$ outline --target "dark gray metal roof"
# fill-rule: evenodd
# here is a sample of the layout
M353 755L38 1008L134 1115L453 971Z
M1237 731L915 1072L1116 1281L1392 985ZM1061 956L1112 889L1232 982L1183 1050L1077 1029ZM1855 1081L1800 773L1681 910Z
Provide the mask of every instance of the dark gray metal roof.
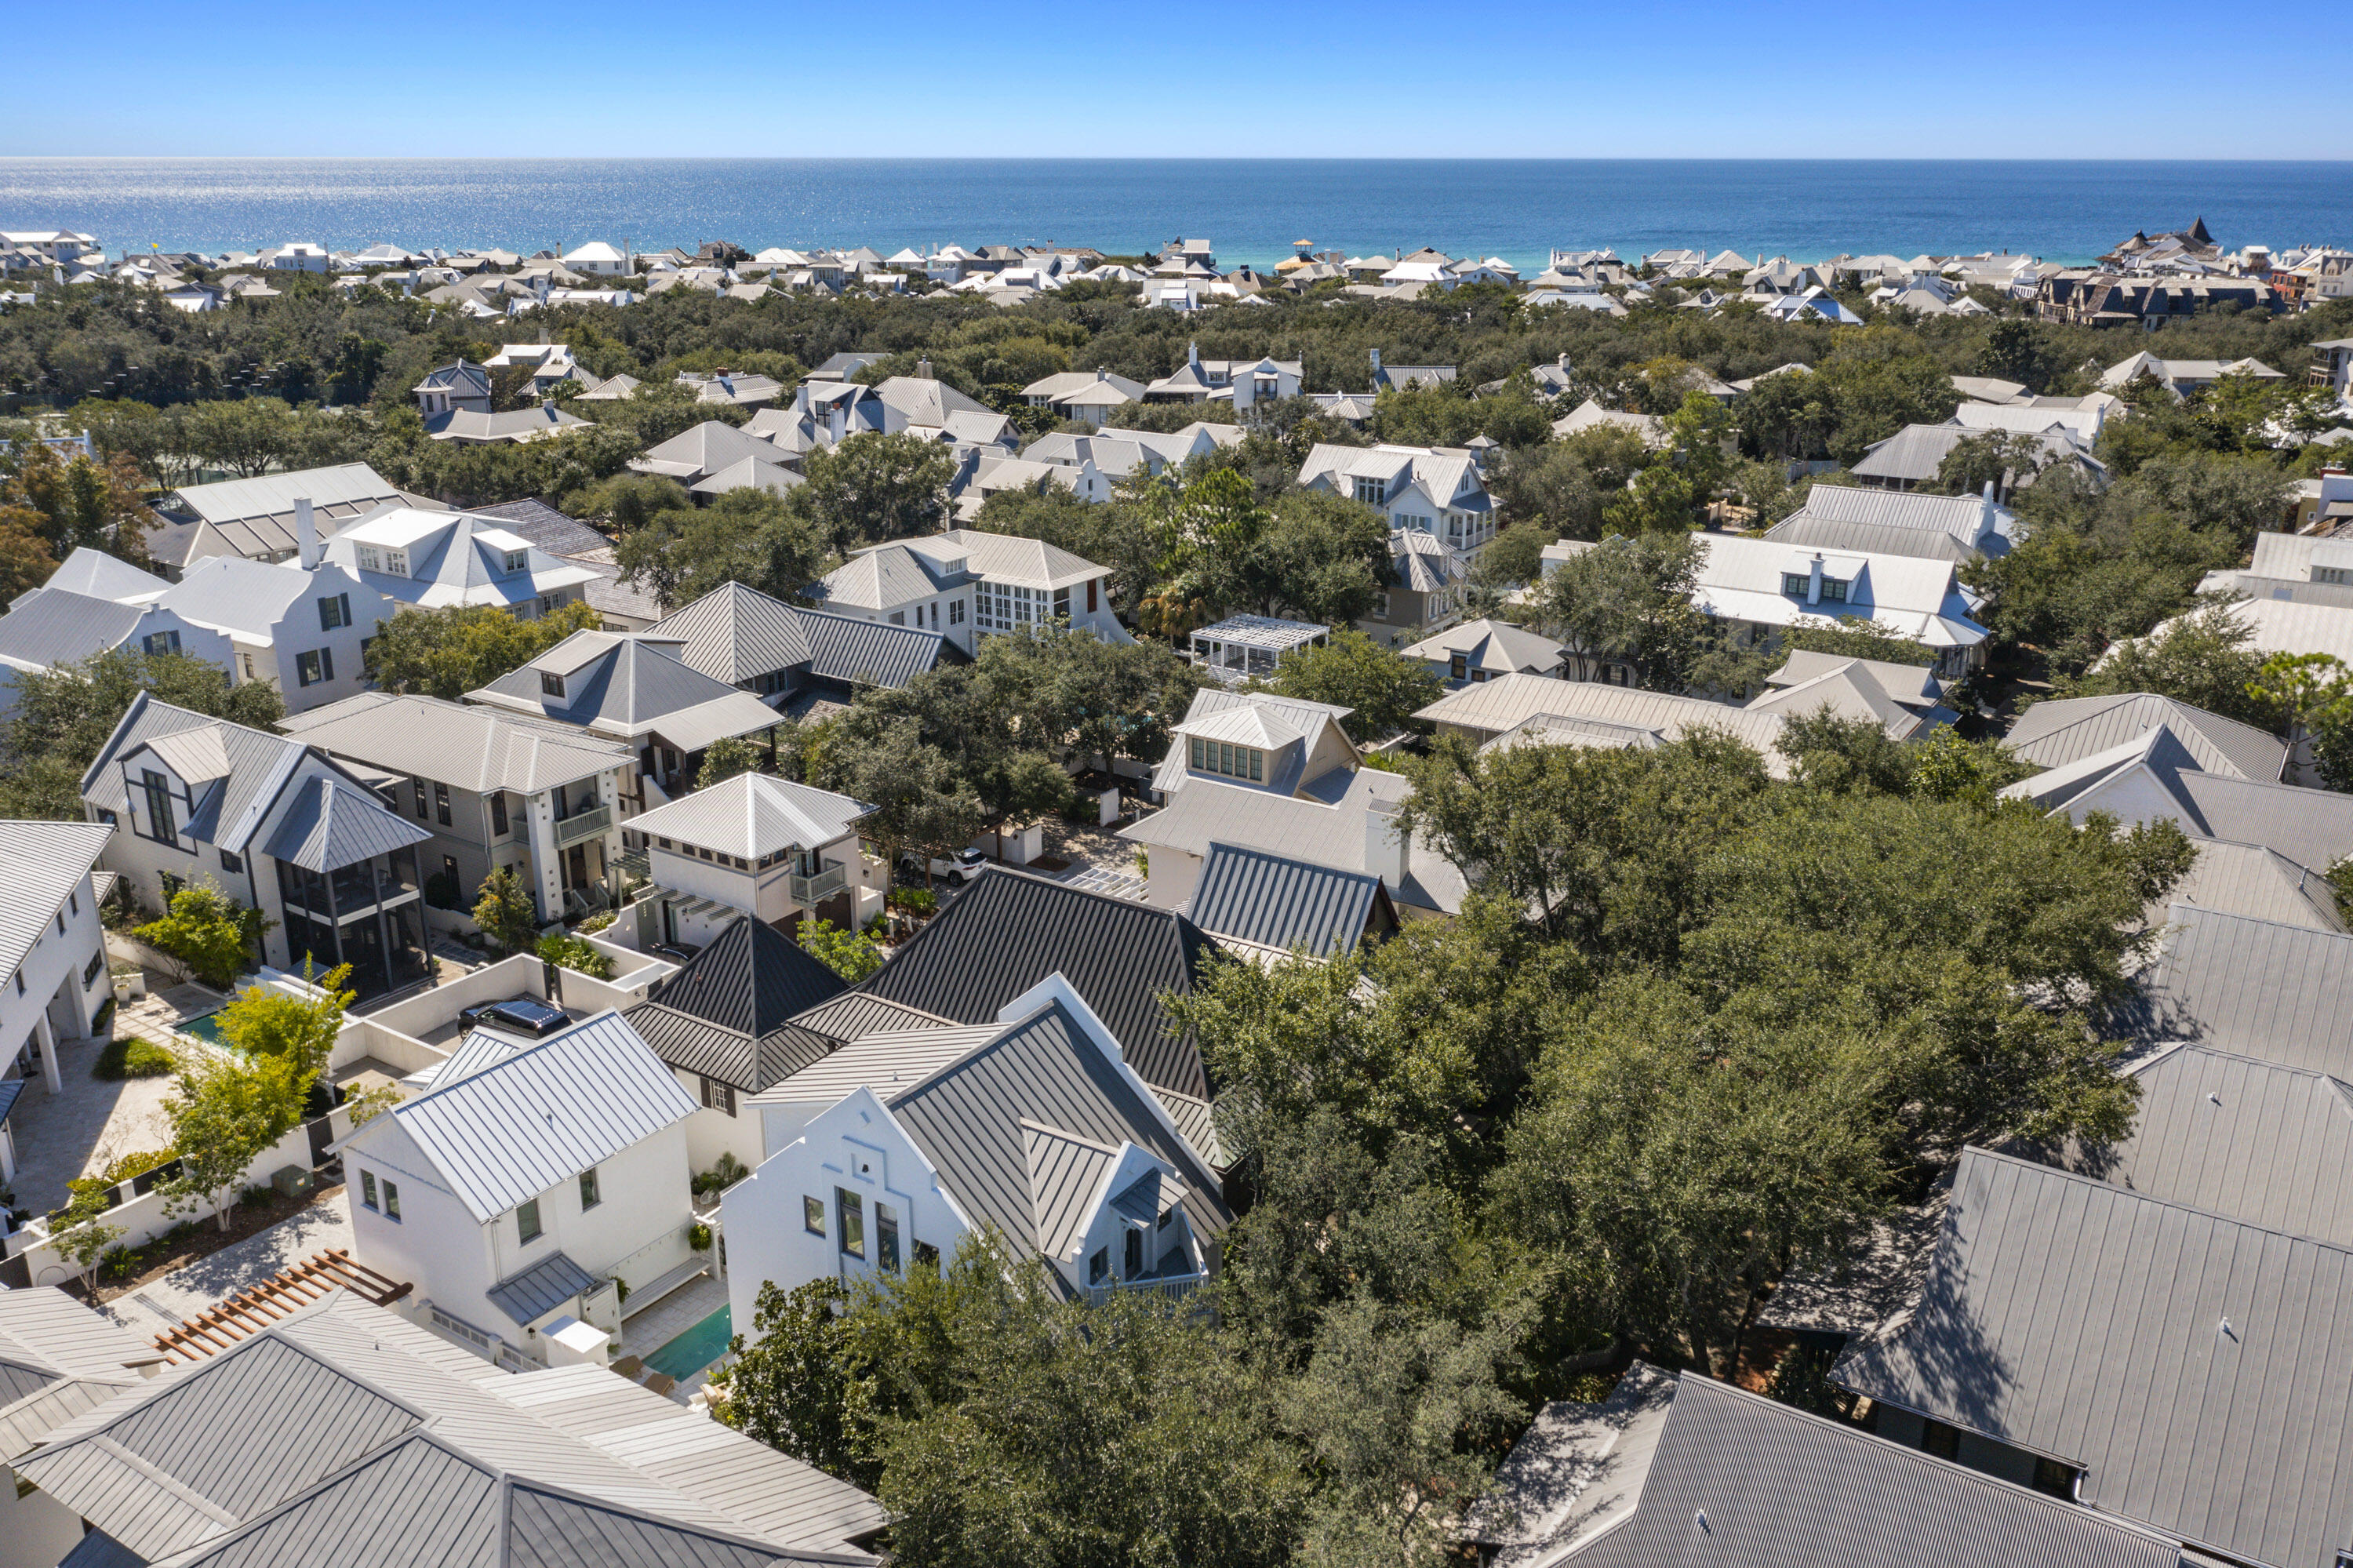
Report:
M101 1531L90 1530L59 1563L57 1568L147 1568L146 1561Z
M837 974L772 927L746 916L734 920L679 971L657 982L644 1001L625 1011L623 1016L670 1065L728 1083L748 1093L756 1093L830 1053L841 1042L794 1020L849 990Z
M578 631L539 658L469 695L470 699L513 706L581 726L603 726L607 733L635 735L665 718L726 699L756 702L729 683L720 682L678 661L674 645L596 630ZM542 690L542 673L560 673L566 686L563 697L550 696Z
M801 623L808 644L811 676L845 685L898 688L944 662L969 662L968 657L942 633L864 620L823 611L806 611Z
M597 1279L560 1249L525 1269L491 1287L485 1294L519 1326L530 1326L543 1315L597 1285Z
M554 555L573 556L607 547L612 542L597 530L565 514L536 499L524 500L473 508L473 515L499 519L508 530L539 548Z
M846 1044L873 1033L921 1029L955 1022L864 991L852 990L809 1010L792 1021L800 1027Z
M1601 1535L1572 1560L1586 1568L1730 1568L1754 1564L1797 1568L2178 1568L2179 1545L2150 1531L1687 1372L1679 1380L1630 1520Z
M990 866L966 891L913 938L860 991L962 1023L993 1022L1003 1007L1059 970L1112 1031L1136 1073L1150 1084L1204 1098L1208 1089L1198 1046L1190 1034L1174 1032L1157 1000L1163 992L1190 993L1195 969L1216 947L1189 919L1126 900L1077 890L1029 875Z
M2168 928L2158 957L2142 979L2139 1001L2118 1026L2146 1041L2189 1040L2208 1047L2353 1081L2353 937L2178 904L2168 910Z
M893 1115L931 1161L965 1214L1016 1242L1038 1236L1041 1217L1034 1194L1024 1121L1113 1149L1133 1142L1176 1167L1186 1183L1186 1212L1208 1252L1232 1219L1216 1178L1164 1121L1165 1113L1090 1041L1079 1022L1058 1001L887 1100Z
M290 798L264 850L272 858L323 873L432 839L431 832L388 809L377 795L327 777L316 776L301 780Z
M1388 905L1387 895L1377 875L1321 866L1231 844L1213 843L1204 863L1187 914L1201 930L1276 949L1303 948L1316 957L1354 951L1377 912ZM1394 908L1387 910L1388 924L1395 925Z
M1971 1148L1960 1161L1944 1229L1918 1303L1885 1337L1852 1345L1832 1372L1833 1381L1869 1396L2080 1467L2079 1500L2243 1561L2286 1568L2329 1563L2353 1511L2353 1252L2149 1197L2080 1175Z

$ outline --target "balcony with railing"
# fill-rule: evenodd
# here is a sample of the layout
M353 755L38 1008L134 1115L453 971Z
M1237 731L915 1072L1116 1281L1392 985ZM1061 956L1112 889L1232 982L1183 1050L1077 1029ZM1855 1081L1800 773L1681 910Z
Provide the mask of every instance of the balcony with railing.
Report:
M793 902L804 907L809 907L841 890L846 884L846 868L840 861L827 860L819 872L809 875L794 873L789 879L789 889Z
M562 849L607 832L612 826L613 815L610 807L599 806L591 810L577 811L554 823L555 845Z

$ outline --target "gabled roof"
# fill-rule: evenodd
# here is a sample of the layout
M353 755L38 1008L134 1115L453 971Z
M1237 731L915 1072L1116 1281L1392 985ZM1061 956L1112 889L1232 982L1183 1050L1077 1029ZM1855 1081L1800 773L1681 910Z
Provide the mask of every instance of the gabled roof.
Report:
M1210 934L1280 951L1299 948L1315 956L1354 952L1377 916L1393 927L1397 916L1377 874L1317 865L1260 850L1217 842L1210 847L1187 912L1197 926Z
M2142 693L2040 701L2021 712L2004 740L2013 756L2043 768L2054 768L2105 751L2164 725L2203 770L2269 782L2280 779L2288 750L2277 737L2249 725L2197 709L2168 696Z
M1822 675L1853 665L1867 673L1883 692L1898 702L1923 709L1937 706L1943 694L1942 683L1936 678L1932 666L1862 659L1801 649L1788 650L1783 665L1767 677L1767 685L1777 688L1799 686Z
M1144 1082L1199 1097L1208 1092L1198 1048L1190 1034L1174 1033L1156 999L1164 992L1190 993L1194 973L1214 946L1193 924L1176 914L991 866L954 903L902 946L895 958L860 987L860 991L965 1023L992 1022L1003 1007L1060 971L1106 1025Z
M2334 891L2323 874L2266 846L2191 837L2196 854L2188 873L2167 895L2171 903L2245 915L2317 930L2343 932L2346 928ZM2151 906L2147 917L2152 925L2162 923L2168 907L2161 902Z
M718 420L707 420L647 450L641 457L630 461L628 466L639 471L667 475L690 482L699 481L753 456L773 463L780 457L780 450L759 436Z
M849 684L897 688L944 662L961 662L965 656L939 632L867 620L790 605L737 583L728 582L647 629L648 635L683 641L676 655L690 666L718 680L737 683L804 664L812 677Z
M155 1349L107 1317L75 1301L53 1287L29 1287L0 1292L0 1461L12 1460L33 1448L56 1428L139 1383L142 1370L164 1359Z
M1567 1560L1581 1568L1696 1568L1700 1564L1805 1564L1809 1568L2015 1568L2027 1563L2071 1568L2176 1568L2182 1557L2177 1542L2121 1520L1687 1372L1673 1382L1665 1404L1639 1404L1598 1419L1620 1427L1619 1441L1639 1450L1622 1459L1605 1447L1594 1483L1601 1505L1628 1500L1590 1520L1571 1516L1570 1539L1588 1542ZM1519 1549L1511 1567L1553 1558L1539 1549Z
M2353 1505L2353 1401L2337 1369L2353 1363L2353 1252L1975 1148L1963 1153L1939 1241L1917 1305L1883 1336L1852 1345L1831 1372L1833 1382L1873 1398L2081 1467L2077 1499L2242 1561L2284 1565L2327 1563Z
M821 604L837 604L875 611L949 591L972 580L978 573L957 563L958 557L920 549L912 542L901 541L861 549L807 589L807 596Z
M1757 713L1708 701L1592 682L1569 682L1550 677L1515 673L1455 691L1415 714L1416 718L1498 736L1540 716L1593 719L1654 731L1669 741L1694 728L1714 727L1754 747L1772 763L1784 720L1777 714Z
M1165 1110L1092 1040L1082 1022L1058 1000L998 1028L993 1037L911 1086L881 1095L892 1116L931 1163L961 1211L975 1226L993 1224L1008 1239L1038 1236L1039 1218L1025 1123L1113 1150L1131 1142L1178 1171L1185 1187L1184 1208L1208 1252L1232 1218L1215 1175L1172 1129Z
M171 587L167 581L107 553L85 546L75 548L41 586L125 605L158 598Z
M181 487L157 503L157 512L168 519L199 521L214 528L223 545L237 555L255 558L296 550L295 500L307 497L313 503L314 520L323 538L336 526L405 499L399 491L364 463L352 463Z
M2140 977L2140 999L2120 1025L2144 1042L2180 1040L2353 1082L2353 938L2310 927L2177 904L2168 910L2165 934L2157 959Z
M455 1195L478 1222L485 1223L693 1114L697 1107L659 1058L617 1013L608 1012L568 1028L464 1078L401 1103L379 1120L406 1133L433 1167L432 1174ZM348 1149L366 1146L371 1128L364 1125L344 1141Z
M2172 726L2162 723L2138 736L2005 788L2004 798L2029 800L2054 813L2063 810L2079 822L2094 810L2107 810L2125 822L2173 819L2191 836L2268 846L2306 867L2329 867L2353 850L2353 796L2204 770Z
M770 926L747 916L733 921L676 972L656 982L645 1001L624 1011L622 1016L670 1065L725 1082L748 1094L755 1094L834 1050L840 1042L793 1021L849 989L839 977Z
M1771 686L1746 705L1745 712L1781 715L1789 717L1827 713L1841 718L1868 720L1880 726L1897 740L1910 739L1924 727L1924 717L1896 702L1881 685L1864 662L1855 659L1794 684Z
M814 850L841 839L876 808L844 796L765 774L748 773L734 776L631 819L628 825L637 833L671 839L752 862L792 849Z
M421 695L368 692L281 719L279 727L332 753L394 772L440 780L478 792L506 790L527 794L587 779L627 764L627 748L569 726L552 725L489 708Z
M1458 653L1464 655L1468 668L1500 674L1519 672L1548 673L1559 667L1564 649L1561 643L1508 622L1482 618L1451 627L1403 650L1403 656L1440 664Z
M132 637L147 610L142 606L119 603L53 587L43 587L21 595L0 619L0 662L15 668L48 669L58 664L82 660L121 645Z
M629 1568L654 1562L678 1568L770 1568L780 1561L871 1564L871 1558L818 1532L836 1520L865 1534L878 1508L844 1509L850 1488L798 1475L807 1467L674 1404L666 1415L632 1404L628 1427L615 1427L610 1395L579 1412L577 1384L553 1385L560 1372L512 1375L360 1298L339 1292L173 1375L143 1383L66 1426L19 1468L138 1560L185 1567L334 1563L342 1568ZM721 1472L735 1466L810 1499L798 1509L740 1496ZM569 1369L626 1388L603 1368ZM696 1464L664 1463L682 1448L701 1454Z
M1050 588L1067 588L1107 574L1110 570L1071 552L1036 539L970 529L952 529L915 545L935 544L943 552L965 556L971 570L986 577Z

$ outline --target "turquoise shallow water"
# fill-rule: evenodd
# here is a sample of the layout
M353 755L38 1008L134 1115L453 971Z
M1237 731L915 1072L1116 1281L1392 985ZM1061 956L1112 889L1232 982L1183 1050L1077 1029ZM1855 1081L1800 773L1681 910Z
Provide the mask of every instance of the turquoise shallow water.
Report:
M732 1337L732 1307L723 1306L644 1358L648 1369L681 1380L710 1365L724 1353Z
M1358 254L1429 245L1540 268L1550 248L1614 248L1624 257L1672 246L1820 259L1837 253L1954 253L2008 249L2062 261L2089 260L2137 229L2179 228L2200 215L2223 245L2353 242L2353 163L1680 160L337 160L0 158L0 229L61 228L96 234L110 249L249 249L300 238L343 249L384 241L412 247L565 248L596 237L649 249L723 238L752 248L1065 242L1134 253L1181 235L1210 238L1222 263L1271 264L1298 238Z

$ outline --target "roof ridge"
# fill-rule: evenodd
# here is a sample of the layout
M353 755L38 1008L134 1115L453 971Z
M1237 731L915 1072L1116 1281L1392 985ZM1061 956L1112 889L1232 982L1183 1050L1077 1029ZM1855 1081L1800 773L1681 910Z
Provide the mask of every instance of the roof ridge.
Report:
M2337 1243L2299 1232L2285 1230L2134 1188L2123 1187L2094 1177L1973 1144L1965 1147L1964 1159L1974 1156L2076 1183L2137 1202L2151 1203L2244 1230L2311 1245L2353 1259L2353 1245Z

